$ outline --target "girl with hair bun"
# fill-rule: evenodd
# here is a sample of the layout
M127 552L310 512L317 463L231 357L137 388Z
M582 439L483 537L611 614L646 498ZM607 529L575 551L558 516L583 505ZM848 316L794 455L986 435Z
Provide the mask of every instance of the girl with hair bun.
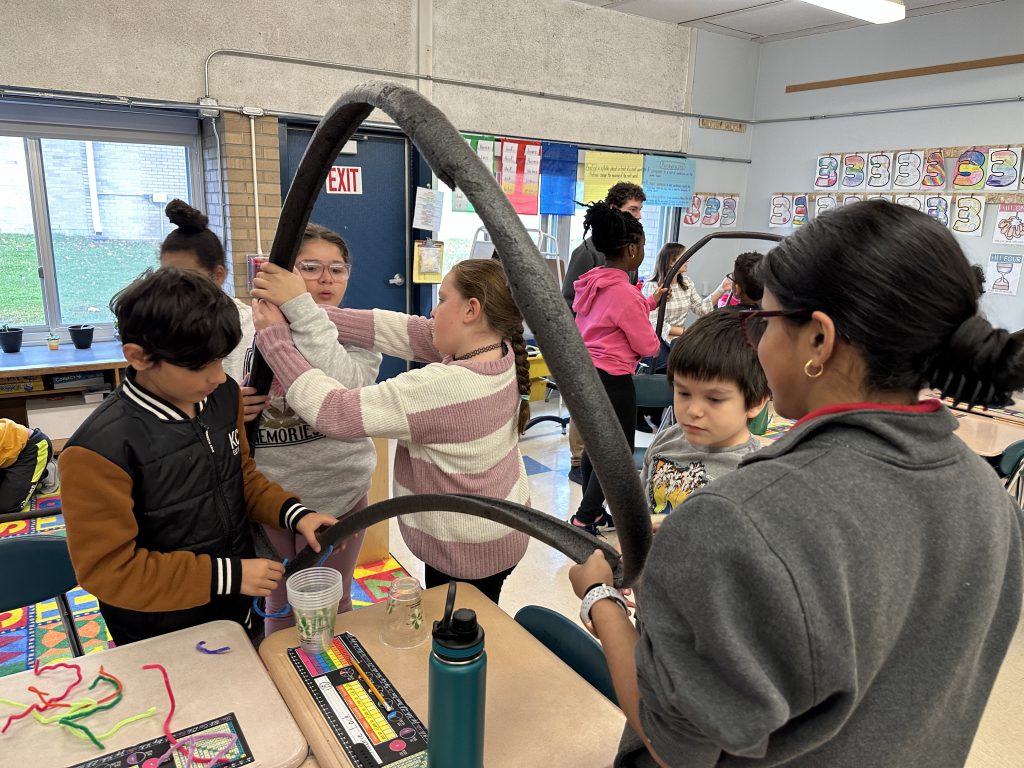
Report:
M285 319L303 288L296 275L269 263L254 280L254 311L258 346L286 391L287 402L304 420L329 437L346 441L374 435L398 440L394 466L394 495L433 493L482 494L528 505L529 486L518 442L529 416L529 370L521 315L513 299L500 260L480 259L460 261L442 280L431 319L381 310L327 309L340 342L427 364L377 384L354 386L337 381L312 365ZM410 551L424 562L427 588L457 580L472 583L497 604L504 581L525 554L529 536L491 521L450 512L441 511L400 516L399 525Z
M644 620L639 633L611 599L594 603L589 615L607 656L618 699L629 721L617 766L963 766L996 677L1018 622L1022 597L1022 513L990 467L956 436L957 421L938 400L919 401L919 390L932 386L962 402L996 404L1024 384L1024 335L994 328L978 312L978 278L950 231L920 211L883 201L866 201L823 214L766 254L757 272L764 282L763 309L741 313L747 341L756 348L780 414L799 420L783 438L744 459L737 470L691 496L660 527L646 564L636 602ZM578 596L612 578L603 557L595 556L569 572Z

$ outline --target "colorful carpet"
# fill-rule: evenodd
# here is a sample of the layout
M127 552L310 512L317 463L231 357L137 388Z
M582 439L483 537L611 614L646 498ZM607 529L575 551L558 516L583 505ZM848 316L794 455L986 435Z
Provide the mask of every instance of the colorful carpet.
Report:
M56 600L0 613L0 676L14 674L33 667L37 659L44 664L71 657L69 642L58 612ZM364 607L386 599L392 580L409 575L393 557L356 568L352 596L355 608ZM86 654L113 646L95 597L79 587L68 594L73 616ZM0 539L31 534L66 535L62 515L56 514L28 520L0 523ZM39 510L60 509L59 496L51 496L34 502Z

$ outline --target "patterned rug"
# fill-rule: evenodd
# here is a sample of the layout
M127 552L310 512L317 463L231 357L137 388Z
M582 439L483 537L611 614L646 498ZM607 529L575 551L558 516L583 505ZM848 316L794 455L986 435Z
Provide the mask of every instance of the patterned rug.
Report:
M37 659L44 664L71 657L69 642L59 615L56 600L0 613L0 676L14 674L33 667ZM358 609L386 599L392 580L409 574L393 557L356 568L352 595L354 607ZM68 596L77 629L86 654L112 647L96 598L78 586ZM62 515L53 515L0 524L0 539L31 534L66 535ZM41 510L60 510L60 496L49 496L33 501L34 508Z

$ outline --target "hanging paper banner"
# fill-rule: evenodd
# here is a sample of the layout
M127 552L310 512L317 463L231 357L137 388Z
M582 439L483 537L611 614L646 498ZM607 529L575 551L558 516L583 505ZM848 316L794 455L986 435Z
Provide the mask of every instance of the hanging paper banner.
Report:
M918 211L922 211L924 206L923 196L918 194L910 194L906 195L897 195L895 201L898 204L913 208Z
M833 190L838 187L840 157L837 155L820 155L817 159L817 168L814 183L814 189Z
M684 213L681 224L686 227L697 227L701 225L701 218L703 214L703 207L706 196L702 193L693 193L690 206Z
M1012 244L1019 245L1024 244L1024 204L1016 203L1000 203L993 237L993 243L1000 244Z
M952 196L948 194L926 194L924 197L924 212L936 220L945 227L949 227L950 223L950 212L952 205Z
M705 199L704 210L700 223L702 227L711 228L719 228L721 219L722 200L717 194L708 194Z
M494 173L494 136L463 134L466 140L490 173ZM468 199L459 189L455 189L452 199L452 212L474 212L474 208Z
M864 153L850 153L842 155L842 163L840 175L840 189L845 190L858 190L864 188L865 180L865 158Z
M816 217L828 211L838 207L838 201L836 196L832 194L823 194L815 196L815 204L814 215Z
M739 195L722 195L722 212L720 222L720 227L725 228L736 227L738 222Z
M500 185L517 213L524 215L536 215L538 211L541 156L541 142L505 139L498 140L499 152L499 169L498 176Z
M793 199L793 217L791 223L794 228L805 226L808 221L808 198L807 194L796 194Z
M841 197L840 204L844 206L863 201L865 199L864 195L854 194L842 194Z
M793 210L794 202L793 195L781 194L773 194L771 198L770 209L769 227L776 228L787 227L791 225L793 218Z
M587 151L584 164L584 179L583 202L587 203L604 200L610 187L619 182L630 182L641 186L643 178L644 157L642 154Z
M874 152L867 155L866 185L868 189L891 189L893 154L889 152Z
M1017 254L990 254L986 276L986 293L1017 296L1024 256Z
M957 160L955 173L953 179L953 188L958 191L967 190L979 190L985 188L986 174L987 152L986 148L979 148L975 147L964 151Z
M646 204L653 206L669 206L686 208L690 206L695 184L696 161L692 159L649 155L644 157L643 166L643 186L646 197Z
M906 150L894 152L894 174L892 182L893 189L919 190L923 174L924 160L924 152L919 150Z
M951 218L951 229L958 234L980 237L984 226L985 197L982 195L960 196L955 198Z
M921 182L921 189L927 191L941 190L946 188L946 181L945 160L941 149L932 149L927 152Z
M573 215L576 209L574 201L579 151L577 145L548 142L541 142L541 184L539 202L539 213L543 215Z
M990 149L988 155L988 171L986 175L985 190L1003 191L1016 189L1020 181L1021 147L1013 147L1012 148Z

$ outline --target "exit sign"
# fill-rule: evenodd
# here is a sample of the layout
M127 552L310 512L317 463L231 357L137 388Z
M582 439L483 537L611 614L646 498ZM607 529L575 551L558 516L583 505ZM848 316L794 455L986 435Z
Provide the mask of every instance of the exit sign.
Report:
M362 194L362 180L361 167L332 166L326 181L326 192L330 194Z

